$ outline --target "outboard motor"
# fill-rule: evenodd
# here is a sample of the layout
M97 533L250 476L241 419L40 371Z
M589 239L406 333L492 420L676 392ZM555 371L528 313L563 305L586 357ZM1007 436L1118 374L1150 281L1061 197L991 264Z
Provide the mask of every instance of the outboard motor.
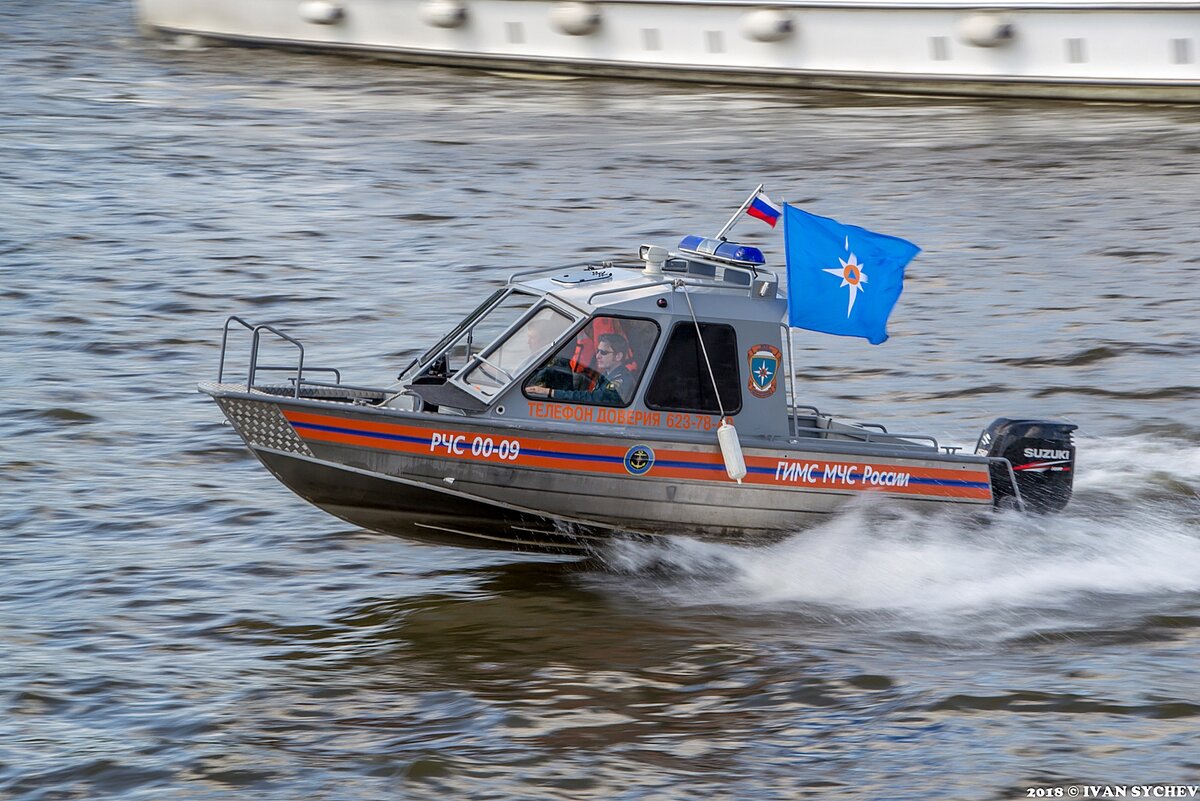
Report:
M1072 434L1079 426L1054 421L999 418L982 432L976 448L976 454L1003 457L1011 463L1016 482L1015 489L1006 469L994 464L991 471L994 501L998 508L1018 494L1029 511L1045 513L1061 511L1071 498L1076 451Z

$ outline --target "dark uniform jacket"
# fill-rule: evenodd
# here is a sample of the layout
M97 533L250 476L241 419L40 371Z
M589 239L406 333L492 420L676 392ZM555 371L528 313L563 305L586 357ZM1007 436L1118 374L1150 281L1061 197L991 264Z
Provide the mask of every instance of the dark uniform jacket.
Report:
M554 400L617 406L625 404L632 395L636 378L623 366L618 366L599 379L594 389L551 389L550 398Z

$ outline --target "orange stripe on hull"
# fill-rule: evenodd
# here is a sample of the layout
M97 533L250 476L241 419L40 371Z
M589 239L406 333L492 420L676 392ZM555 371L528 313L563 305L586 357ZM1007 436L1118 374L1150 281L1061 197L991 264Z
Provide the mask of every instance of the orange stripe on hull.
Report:
M303 439L432 457L589 474L630 475L624 461L632 446L542 439L523 435L467 433L461 430L359 420L288 410L283 414ZM865 461L859 462L767 455L746 454L749 473L743 482L754 486L813 491L878 492L895 495L990 501L992 496L987 468L971 465L962 468L922 467ZM643 475L656 478L729 483L720 453L715 446L709 451L654 448L654 464Z

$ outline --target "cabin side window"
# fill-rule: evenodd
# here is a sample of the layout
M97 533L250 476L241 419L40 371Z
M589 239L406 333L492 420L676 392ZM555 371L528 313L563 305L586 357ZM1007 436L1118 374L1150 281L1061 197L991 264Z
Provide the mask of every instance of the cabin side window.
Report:
M652 320L606 316L596 316L558 351L535 370L524 384L525 395L531 399L608 406L628 406L634 397L647 359L652 352L659 333L658 325Z
M736 332L730 325L701 322L699 326L704 345L703 351L700 346L695 323L689 321L677 323L673 329L645 396L646 407L656 410L719 414L723 405L726 414L735 414L741 410L741 383ZM705 349L712 365L711 377L704 358ZM718 404L713 382L714 376L722 404Z

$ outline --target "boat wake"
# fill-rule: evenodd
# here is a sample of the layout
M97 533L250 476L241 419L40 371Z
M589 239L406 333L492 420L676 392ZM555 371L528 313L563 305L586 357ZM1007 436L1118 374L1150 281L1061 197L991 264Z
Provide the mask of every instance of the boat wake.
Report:
M655 589L684 604L802 608L819 616L824 611L895 615L911 620L959 620L1005 610L1079 610L1097 608L1086 601L1101 596L1137 603L1149 599L1165 607L1194 606L1200 592L1200 446L1150 437L1081 442L1077 495L1064 514L1041 517L1005 513L981 517L931 516L866 506L854 507L820 527L800 532L770 547L746 548L682 539L659 544L622 543L606 555L609 566L620 573L655 577ZM1177 595L1177 603L1163 602L1163 595ZM1129 604L1101 604L1112 611Z

